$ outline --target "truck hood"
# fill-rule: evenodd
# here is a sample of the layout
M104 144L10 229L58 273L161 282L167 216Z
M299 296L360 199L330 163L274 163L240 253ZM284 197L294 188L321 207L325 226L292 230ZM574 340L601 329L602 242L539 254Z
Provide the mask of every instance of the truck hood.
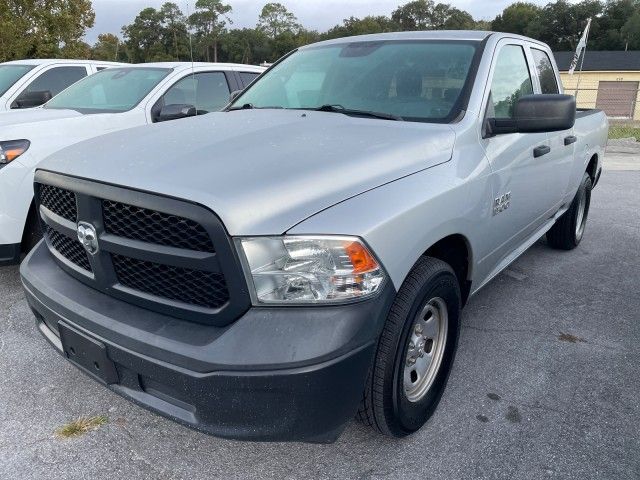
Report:
M39 168L59 173L189 200L203 205L216 212L231 235L253 235L280 234L314 214L360 193L419 171L449 161L456 136L450 126L444 125L350 117L339 113L291 110L244 110L225 113L212 113L204 116L125 130L84 141L56 153L41 163ZM365 211L353 215L366 215Z
M0 113L0 127L12 126L22 124L33 123L43 121L56 120L81 116L83 115L77 111L71 110L48 109L40 108L31 108L33 109L15 110L11 110Z

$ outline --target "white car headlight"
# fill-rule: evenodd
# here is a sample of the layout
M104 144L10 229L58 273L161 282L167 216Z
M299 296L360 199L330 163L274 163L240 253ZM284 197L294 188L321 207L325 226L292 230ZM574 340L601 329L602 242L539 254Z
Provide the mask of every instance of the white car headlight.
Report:
M256 303L304 304L337 302L357 299L370 296L376 293L384 283L386 275L379 263L361 240L356 237L338 236L282 236L280 237L255 237L238 239L237 243L246 261L245 268L248 281L254 288L252 295Z
M31 143L27 140L14 140L12 141L0 141L0 168L6 165L27 151Z

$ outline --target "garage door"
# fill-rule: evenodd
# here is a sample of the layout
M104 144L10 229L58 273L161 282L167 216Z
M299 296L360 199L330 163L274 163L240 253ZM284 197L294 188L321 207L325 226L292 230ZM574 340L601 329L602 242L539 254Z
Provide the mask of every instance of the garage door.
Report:
M638 90L639 82L621 81L599 81L596 107L603 110L609 117L626 118L632 118L635 107Z

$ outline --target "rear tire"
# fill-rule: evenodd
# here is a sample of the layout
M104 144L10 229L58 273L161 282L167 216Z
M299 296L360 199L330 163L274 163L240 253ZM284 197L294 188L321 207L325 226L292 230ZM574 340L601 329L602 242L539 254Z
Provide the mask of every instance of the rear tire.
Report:
M380 338L357 416L359 420L385 435L396 437L403 437L416 431L425 424L437 407L445 387L454 360L460 328L461 295L458 280L452 268L441 260L423 256L416 264L401 287L391 308Z
M546 234L547 241L550 246L557 249L570 250L578 246L583 237L590 206L592 183L591 177L585 173L577 192L568 210L559 218L551 229Z

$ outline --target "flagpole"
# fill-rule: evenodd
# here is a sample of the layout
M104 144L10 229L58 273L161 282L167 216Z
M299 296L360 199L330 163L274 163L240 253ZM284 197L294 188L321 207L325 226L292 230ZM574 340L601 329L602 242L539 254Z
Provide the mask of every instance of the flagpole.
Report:
M580 65L579 73L577 81L576 90L576 103L577 101L578 93L581 79L581 75L583 67L584 61L584 59L586 55L586 43L582 55L582 57Z

